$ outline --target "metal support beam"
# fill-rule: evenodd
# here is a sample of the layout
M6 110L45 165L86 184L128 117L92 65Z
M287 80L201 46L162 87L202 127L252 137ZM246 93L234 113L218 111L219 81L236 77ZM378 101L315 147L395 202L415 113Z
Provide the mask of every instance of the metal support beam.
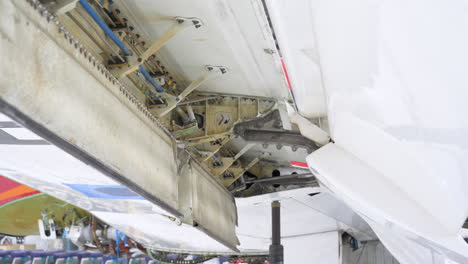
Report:
M170 40L183 31L191 26L198 28L202 26L201 20L197 18L176 17L173 25L156 41L144 52L139 56L136 62L122 69L117 69L113 71L114 75L119 78L124 77L133 72L138 70L140 65L142 65L148 58L154 54L161 48Z
M202 84L205 82L218 75L222 75L227 73L227 68L222 66L208 66L210 65L206 66L207 71L201 75L194 81L178 96L177 97L177 101L181 101L192 92Z
M186 143L186 146L191 146L191 147L199 145L205 143L210 142L215 140L224 138L228 136L232 136L230 132L222 132L224 133L220 133L213 135L204 136L193 138L188 139Z
M281 206L279 201L273 201L271 205L272 211L272 243L269 249L269 264L283 264L284 255L283 248L281 244L281 233L280 210L280 206Z
M163 109L157 113L159 117L161 117L165 115L175 108L177 106L177 102L180 102L187 96L202 84L207 81L215 77L215 76L222 75L227 73L227 68L222 66L213 66L209 65L205 67L207 71L203 73L186 88L181 94L176 97L176 102L173 102L169 104L168 105L165 109Z
M254 146L257 144L254 143L249 143L246 145L235 155L234 160L234 161L238 159L249 150Z
M239 178L247 171L256 164L264 157L268 154L264 153L258 156L250 162L247 166L243 168L231 179L224 179L223 181L223 185L227 187L228 186L229 186L233 183Z
M4 144L0 149L2 174L13 179L21 179L39 190L56 195L61 199L91 211L119 213L144 212L138 215L152 222L160 214L185 219L179 210L178 191L187 192L193 197L189 218L198 223L196 227L184 225L184 233L195 234L202 239L200 244L208 245L219 242L226 247L235 251L238 243L235 233L237 218L234 199L229 193L195 162L189 162L191 186L180 186L173 139L165 128L129 90L110 74L107 70L62 23L37 1L0 1L0 15L6 23L0 23L0 58L11 63L0 63L0 112L50 143L39 149L32 147L39 155L26 155L22 153L32 153L29 146L15 147L15 153ZM171 235L181 231L179 226L157 220L158 227L169 231L164 234L153 234L138 231L138 224L129 222L119 223L109 218L107 222L111 225L123 225L130 235L140 241L147 241L165 248L178 247L183 250L206 251L206 247L184 242L184 238ZM112 207L112 202L102 199L89 197L79 191L74 191L56 175L62 175L68 168L76 168L74 176L67 173L67 184L88 184L92 183L123 186L140 198L136 200L127 200L118 207ZM40 48L31 48L31 43L41 43ZM71 190L74 195L67 195Z
M190 119L190 121L194 121L194 120L196 121L195 115L193 110L191 106L189 105L185 108L187 109L187 113Z
M219 176L223 174L227 169L233 165L236 160L237 160L244 154L254 146L257 145L254 143L250 143L246 145L233 157L231 158L223 158L223 159L225 162L224 166L218 169L213 169L212 171L214 176Z
M300 134L295 131L284 129L279 110L274 110L266 115L242 122L236 123L233 130L234 134L240 136L248 142L254 142L268 144L276 144L279 150L284 146L291 146L294 152L298 148L304 148L311 152L319 149L316 143Z
M220 142L219 146L210 153L207 155L206 156L206 157L201 160L204 162L206 162L208 160L215 154L226 144L231 140L231 136L230 138L229 136L225 138Z
M244 184L262 183L267 184L286 184L284 185L293 184L312 184L317 186L318 188L318 184L316 178L311 174L313 173L306 173L302 174L298 174L284 175L277 177L271 177L254 180L244 182L246 183Z

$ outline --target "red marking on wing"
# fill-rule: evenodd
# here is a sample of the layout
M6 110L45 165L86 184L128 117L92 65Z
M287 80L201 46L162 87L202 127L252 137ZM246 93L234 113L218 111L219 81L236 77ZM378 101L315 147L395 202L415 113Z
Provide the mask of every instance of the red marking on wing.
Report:
M308 164L305 162L294 161L290 161L290 165L295 167L304 168L308 168Z
M289 90L293 91L292 90L292 86L290 81L289 74L288 74L284 60L281 57L280 59L282 68L285 78L286 79Z
M0 176L0 206L10 202L18 199L35 194L40 193L40 192L27 186L21 184L11 180L5 177Z

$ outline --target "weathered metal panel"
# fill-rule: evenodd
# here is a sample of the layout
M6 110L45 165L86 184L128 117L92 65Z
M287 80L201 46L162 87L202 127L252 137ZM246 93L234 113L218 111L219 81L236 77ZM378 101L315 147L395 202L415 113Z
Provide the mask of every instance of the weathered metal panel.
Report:
M13 20L15 23L0 23L1 31L5 32L0 51L1 60L12 62L0 64L0 98L30 118L73 146L96 158L120 175L124 175L138 188L143 189L171 208L177 208L177 182L175 161L172 152L170 139L139 107L122 88L114 84L102 74L93 69L96 62L89 62L72 44L58 32L56 25L48 24L44 18L40 18L37 11L29 12L32 8L24 5L26 1L2 1L2 10L13 3L21 8L14 8L14 13L2 16L2 20Z
M155 247L190 252L226 252L235 247L234 221L229 218L236 215L234 203L230 194L221 188L207 186L213 196L225 202L226 211L217 215L218 219L229 217L224 223L225 233L219 233L216 225L202 217L200 223L206 223L202 232L191 226L173 221L167 215L183 218L179 208L179 177L171 139L153 116L89 54L80 45L56 20L47 21L50 14L36 11L25 1L0 1L0 56L3 61L0 65L0 111L8 115L0 117L9 122L13 120L37 134L36 145L16 145L7 143L0 149L0 172L7 176L88 210L144 243ZM113 186L126 186L143 199L103 199L72 188L70 184L101 184ZM207 203L194 209L194 215L197 210L217 211L214 203ZM136 220L134 213L142 214ZM204 181L208 185L214 182Z
M193 219L195 226L209 234L223 244L234 245L238 245L239 243L233 227L237 225L237 211L233 197L228 193L224 187L202 168L199 164L192 162L191 164L192 190L192 197Z

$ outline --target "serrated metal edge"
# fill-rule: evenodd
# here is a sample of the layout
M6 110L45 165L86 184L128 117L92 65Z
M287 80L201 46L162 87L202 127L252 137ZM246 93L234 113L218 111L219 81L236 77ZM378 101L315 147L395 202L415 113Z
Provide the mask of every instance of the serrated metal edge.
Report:
M79 54L80 54L91 63L94 68L112 84L118 86L119 90L128 100L130 102L135 105L140 112L165 132L171 139L175 140L173 136L163 124L148 110L146 106L137 99L109 70L93 56L91 52L84 47L77 38L75 38L57 18L57 17L47 10L47 8L38 1L40 0L26 0L39 14L40 16L45 18L48 23L51 23L57 26L58 30L72 47L78 50Z

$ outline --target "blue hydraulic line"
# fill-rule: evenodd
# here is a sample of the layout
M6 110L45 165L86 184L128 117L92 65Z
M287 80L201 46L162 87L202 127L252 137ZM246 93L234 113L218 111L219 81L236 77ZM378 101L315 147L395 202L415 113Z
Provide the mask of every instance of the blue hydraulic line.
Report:
M140 64L139 69L140 69L139 72L142 73L142 74L148 82L150 82L153 87L158 91L156 92L164 92L164 89L159 86L150 75Z
M126 56L131 56L131 52L130 52L125 45L114 33L102 19L95 11L91 5L89 4L87 0L79 0L80 3L86 11L100 27L108 37L110 37L117 46L123 51ZM159 86L145 69L140 65L139 68L139 72L141 72L147 81L159 92L164 92L164 89Z
M106 35L110 37L119 48L123 51L126 56L130 56L131 52L127 49L125 45L113 32L108 26L95 11L91 5L86 1L88 0L79 0L80 3L86 11L93 19L105 33Z

